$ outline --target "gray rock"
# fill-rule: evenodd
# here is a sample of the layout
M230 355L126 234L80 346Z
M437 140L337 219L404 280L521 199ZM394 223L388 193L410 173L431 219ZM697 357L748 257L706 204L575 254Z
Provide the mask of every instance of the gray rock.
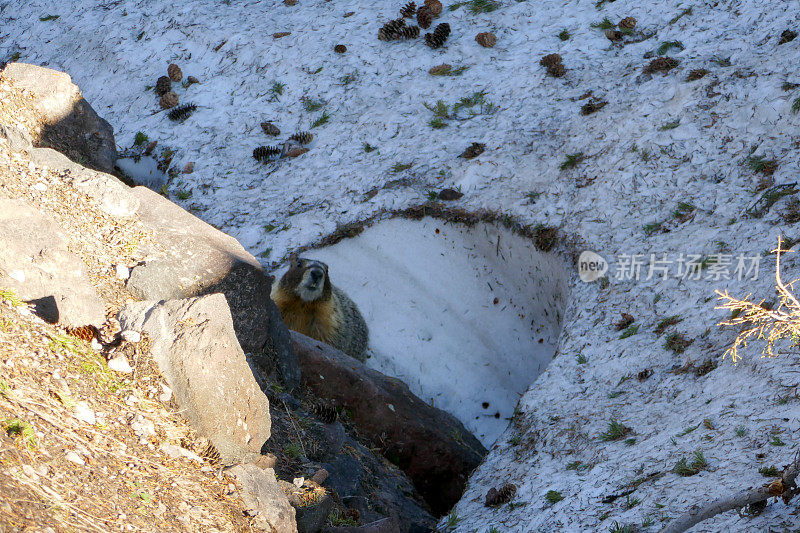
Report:
M40 114L44 123L41 138L35 141L36 145L54 148L79 163L104 172L112 172L117 157L113 129L108 122L102 119L82 96L79 89L71 80L68 74L42 67L23 63L10 63L3 70L0 76L13 81L17 87L27 90L33 95L33 106Z
M273 469L262 469L252 464L236 465L228 471L240 482L242 489L242 498L246 512L250 515L255 517L255 526L271 533L297 533L297 527L295 519L295 510L290 504L287 497L280 488Z
M237 240L202 221L160 195L144 187L135 187L132 192L141 202L140 217L144 225L155 232L164 251L147 259L144 264L133 267L126 286L135 297L146 300L177 299L218 292L223 293L229 304L238 340L244 350L252 354L255 363L269 371L277 368L289 390L295 388L300 380L299 364L292 348L289 333L277 308L270 298L272 278L264 273L260 264Z
M313 504L295 508L298 533L318 533L326 523L328 517L334 506L334 501L332 497L326 493L321 500Z
M129 305L119 313L121 328L146 333L151 341L151 353L183 413L193 426L213 443L220 455L222 463L227 465L248 460L258 455L263 444L270 436L270 417L268 400L257 384L236 339L230 313L223 294L214 294L191 299L156 302L140 302Z
M99 325L104 322L105 304L91 284L84 264L79 258L68 250L63 233L55 221L21 200L0 199L0 286L14 290L19 298L35 305L37 314L51 322L59 322L68 326Z
M32 148L32 140L29 134L10 125L0 124L0 138L4 138L8 141L10 150L17 152L30 152Z

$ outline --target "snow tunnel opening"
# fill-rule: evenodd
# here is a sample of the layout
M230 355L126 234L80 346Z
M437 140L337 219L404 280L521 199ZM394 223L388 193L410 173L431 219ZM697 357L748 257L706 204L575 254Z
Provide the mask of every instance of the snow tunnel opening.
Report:
M538 250L532 240L495 223L481 222L468 225L430 217L414 220L397 217L375 223L356 236L327 247L307 251L300 255L328 263L331 281L347 293L358 305L370 329L370 357L367 366L402 380L423 400L456 416L488 449L506 429L520 398L552 360L555 353L567 300L571 269L563 256Z

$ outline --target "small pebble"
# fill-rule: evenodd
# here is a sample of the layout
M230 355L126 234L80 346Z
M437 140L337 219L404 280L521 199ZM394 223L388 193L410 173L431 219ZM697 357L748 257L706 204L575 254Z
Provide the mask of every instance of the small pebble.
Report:
M120 333L121 338L126 341L134 344L141 341L141 335L139 332L132 330L125 330Z
M120 264L115 265L116 274L117 278L121 280L127 280L130 276L130 269L126 265Z
M128 374L133 372L132 368L123 354L120 354L108 361L107 365L109 369L121 373Z
M83 458L75 452L74 451L70 451L65 454L65 459L76 464L81 465L85 465L85 462Z

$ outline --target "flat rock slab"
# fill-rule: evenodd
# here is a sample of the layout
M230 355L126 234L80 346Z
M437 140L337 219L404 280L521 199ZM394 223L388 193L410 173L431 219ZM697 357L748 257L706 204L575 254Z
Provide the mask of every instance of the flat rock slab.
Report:
M224 294L228 301L238 340L244 350L254 354L253 360L264 368L277 367L288 387L293 389L299 382L299 365L292 349L288 331L275 304L270 298L272 278L264 273L261 265L238 241L189 213L160 195L144 187L136 187L131 191L140 201L139 215L144 225L155 233L165 251L152 254L143 264L132 269L126 288L138 299L147 300L177 299L218 292Z
M34 98L32 104L43 120L41 138L35 141L35 145L54 148L80 164L108 173L113 171L117 156L113 130L110 124L99 116L85 99L68 74L39 66L17 62L8 64L0 73L1 77L11 80L16 86L29 92Z
M359 432L381 451L384 456L405 472L435 513L440 515L448 511L461 497L470 474L488 452L475 437L452 415L429 405L414 395L403 382L372 369L328 345L292 331L292 340L301 365L303 383L319 397L329 399L338 407L346 408Z
M274 470L270 468L262 469L252 464L236 465L228 472L235 477L242 487L242 498L246 513L255 518L255 526L269 533L297 533L298 529L295 521L295 511L277 481Z
M220 454L222 463L227 465L249 460L259 455L262 446L270 436L271 425L268 400L257 384L234 333L232 320L225 297L219 293L190 299L132 303L118 314L122 328L145 333L150 337L152 355L172 391L184 415L197 430L211 441Z
M47 321L75 327L91 324L100 325L105 321L105 304L91 284L84 263L74 254L68 250L65 237L55 220L37 210L21 200L0 199L0 287L14 290L19 298L35 304L37 313Z

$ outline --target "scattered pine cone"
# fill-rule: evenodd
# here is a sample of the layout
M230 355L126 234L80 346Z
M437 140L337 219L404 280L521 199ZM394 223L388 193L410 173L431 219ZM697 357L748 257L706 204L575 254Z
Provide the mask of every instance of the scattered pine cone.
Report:
M409 26L402 28L401 33L402 38L407 40L412 39L419 37L420 33L420 28L417 26Z
M381 27L378 33L379 40L386 41L399 40L402 36L401 32L405 25L405 19L399 18L388 22Z
M451 31L448 23L441 23L436 26L433 32L425 35L426 44L433 49L441 47L447 39Z
M198 107L194 104L185 104L185 105L178 107L174 109L168 113L168 118L173 121L178 122L182 122L191 116Z
M401 15L405 18L410 18L414 16L417 10L415 2L411 1L406 4L401 10Z
M465 195L461 192L451 188L445 188L438 193L438 198L443 201L454 201L459 199Z
M333 424L338 418L338 413L336 407L330 402L323 400L319 400L313 404L312 409L313 412L319 421L325 424Z
M271 122L261 122L261 127L265 134L272 136L276 136L280 134L280 129Z
M710 72L706 69L701 68L699 69L695 69L691 70L687 76L687 81L695 81L702 78Z
M502 505L511 501L515 494L517 489L516 485L508 483L504 485L499 489L491 488L486 495L485 506L490 507L494 507Z
M165 76L158 77L155 87L155 92L158 96L162 96L171 90L171 81L169 77Z
M170 64L167 70L169 78L174 82L179 82L183 79L183 75L182 71L178 65L174 64Z
M495 45L497 41L497 37L491 32L483 32L478 34L475 38L476 42L483 47L487 48L491 48Z
M589 115L601 109L607 105L607 101L597 98L593 98L581 107L581 115Z
M650 368L647 368L637 373L637 379L640 381L644 381L653 375L654 371Z
M169 109L173 108L178 105L179 101L178 95L174 91L170 91L161 96L159 103L162 109Z
M341 44L338 44L334 46L334 51L341 54L346 52L347 51L347 47L345 45Z
M472 159L482 154L485 150L485 144L481 143L474 142L458 156L466 159Z
M425 0L424 5L430 9L434 17L438 17L441 14L443 7L442 3L438 0Z
M613 324L617 330L617 331L621 331L625 329L629 326L634 323L635 319L631 314L627 313L621 313L621 320Z
M634 17L631 16L623 18L619 23L618 26L621 28L632 30L637 25L637 21Z
M798 34L792 30L789 29L782 31L778 44L779 45L785 44L792 41L796 38Z
M207 446L201 451L199 455L204 459L208 461L211 465L215 465L219 464L221 457L220 453L213 444L209 442Z
M643 68L643 73L648 74L652 74L656 72L661 72L665 74L679 65L679 60L667 56L654 58L648 65Z
M547 67L562 63L562 56L556 53L552 53L544 56L540 60L540 65Z
M433 18L433 14L431 10L427 6L423 6L418 9L417 14L417 22L419 26L424 29L428 29L432 23Z
M194 84L200 84L199 79L194 76L188 76L187 79L186 85L188 86Z
M254 149L253 154L253 158L260 162L266 162L271 159L281 155L281 149L277 147L273 146L261 146Z
M610 41L615 42L622 40L624 34L620 31L615 29L605 29L605 35Z
M86 325L78 327L67 327L67 333L72 336L76 337L85 341L90 342L94 339L99 339L100 335L98 328L93 325Z
M294 140L300 143L305 145L311 143L313 139L313 134L307 131L301 131L290 136L289 139Z

